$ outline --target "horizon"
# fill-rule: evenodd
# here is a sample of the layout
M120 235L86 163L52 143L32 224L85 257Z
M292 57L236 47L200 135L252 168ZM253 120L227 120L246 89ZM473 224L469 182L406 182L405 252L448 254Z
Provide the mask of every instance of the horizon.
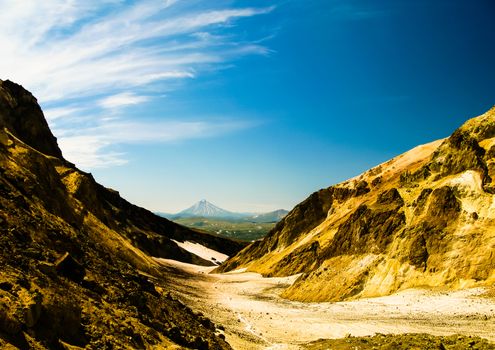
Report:
M0 3L0 44L3 50L0 66L0 78L21 84L37 98L65 157L83 170L91 172L99 183L118 190L124 198L154 212L177 213L203 198L230 211L260 213L281 209L290 210L313 192L351 178L418 145L446 137L468 119L480 115L495 105L495 97L490 83L495 80L495 48L489 44L495 42L495 24L491 19L495 4L488 0L481 0L474 5L464 1L383 1L371 4L363 0L340 3L335 1L267 0L176 1L88 1L74 4L56 0L48 2L8 1Z
M188 210L192 208L196 205L204 202L214 206L219 209L227 211L234 214L245 214L252 215L269 213L281 210L287 211L291 211L285 208L279 208L277 209L264 212L239 212L231 210L230 209L212 202L204 198L201 199L197 201L196 201L187 207L180 210L176 212L168 213L170 212L155 212L158 214L165 214L176 215Z

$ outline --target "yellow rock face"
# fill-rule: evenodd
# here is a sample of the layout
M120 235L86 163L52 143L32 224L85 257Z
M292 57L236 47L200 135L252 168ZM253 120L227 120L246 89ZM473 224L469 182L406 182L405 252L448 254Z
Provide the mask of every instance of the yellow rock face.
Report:
M219 270L226 271L244 267L263 274L280 276L302 273L298 280L282 294L286 298L303 301L333 301L354 298L385 295L407 288L462 288L495 284L495 108L482 115L468 121L448 138L417 147L352 179L313 194L285 217L263 241L254 243L226 262Z

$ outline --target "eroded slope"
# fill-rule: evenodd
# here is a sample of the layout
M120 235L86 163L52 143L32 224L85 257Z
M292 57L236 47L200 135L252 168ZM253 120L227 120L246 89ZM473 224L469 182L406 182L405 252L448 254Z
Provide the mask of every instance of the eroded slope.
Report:
M242 267L271 276L284 276L299 273L304 274L282 294L289 299L308 301L323 301L389 294L401 289L427 286L457 288L479 285L490 285L495 282L495 199L494 195L495 163L495 108L485 114L468 121L448 138L418 147L343 183L318 191L296 207L261 241L253 243L220 267L219 271L227 271Z
M212 248L230 254L239 249L238 243L193 231L158 217L125 201L117 193L96 183L91 175L80 171L72 164L65 161L34 97L20 86L8 81L0 82L0 347L27 349L73 349L77 346L92 349L192 348L199 349L229 349L229 345L215 334L216 328L209 320L195 313L169 294L168 272L159 267L149 255L205 264L211 264L181 249L172 241L195 241Z

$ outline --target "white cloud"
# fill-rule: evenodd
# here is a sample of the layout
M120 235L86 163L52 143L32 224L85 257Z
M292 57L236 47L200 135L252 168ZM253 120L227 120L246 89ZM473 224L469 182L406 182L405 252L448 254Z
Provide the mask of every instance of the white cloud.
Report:
M116 107L120 111L127 107L149 101L151 97L141 92L150 88L150 84L160 84L161 92L176 88L176 81L191 82L204 71L228 66L230 62L244 55L265 55L271 51L256 42L236 42L233 35L225 35L217 29L228 28L236 19L264 14L272 11L273 7L257 8L234 8L222 2L223 9L209 1L147 0L130 3L119 0L0 0L0 46L2 50L0 62L0 78L12 80L23 85L35 95L42 104L51 106L45 113L60 140L61 148L69 159L84 167L122 164L125 160L124 154L108 151L118 143L141 142L170 142L175 140L214 135L241 127L232 122L219 122L203 119L197 122L165 121L123 121L105 112Z
M190 139L210 137L245 128L254 126L254 122L221 120L211 121L164 121L152 123L144 123L117 121L110 120L108 123L104 122L95 127L79 130L65 131L58 141L66 158L70 161L77 160L77 164L84 169L121 165L126 163L125 154L113 151L111 146L122 144L134 144L174 142Z
M45 109L44 114L46 118L49 122L55 122L55 120L59 119L64 117L73 116L77 114L83 110L83 108L79 107L72 107L68 106L70 107L61 107Z
M18 1L0 0L0 46L2 50L2 59L0 63L0 75L22 84L35 93L42 102L55 101L70 97L93 95L112 89L137 87L161 80L190 78L195 70L206 64L220 62L232 58L232 54L240 55L245 54L242 47L235 52L231 50L231 42L224 42L217 35L194 37L195 32L206 33L211 26L224 25L237 18L248 17L269 12L272 8L253 9L249 8L219 10L187 8L183 11L169 11L176 1L145 1L129 6L109 1L98 1L52 0L46 1L28 0ZM104 6L109 14L98 17L98 13Z
M84 169L91 169L101 167L106 167L122 165L127 163L123 153L109 151L107 148L112 144L100 137L102 135L79 135L81 136L63 137L58 140L59 145L63 151L64 157L70 161L73 161L77 160L77 165Z
M136 105L145 102L149 100L149 96L141 96L131 92L126 92L114 95L113 95L100 100L98 103L102 108L110 109L127 106L132 105Z

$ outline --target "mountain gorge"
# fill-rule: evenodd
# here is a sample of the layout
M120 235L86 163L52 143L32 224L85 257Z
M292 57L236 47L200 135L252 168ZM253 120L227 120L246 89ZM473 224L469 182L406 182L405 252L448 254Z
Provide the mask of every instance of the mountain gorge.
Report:
M362 311L339 314L344 308L356 310L356 304L334 303L314 304L292 303L286 299L301 301L333 301L385 295L409 288L440 288L491 287L495 281L495 109L466 123L449 138L418 147L343 183L316 192L286 215L281 211L241 218L255 224L270 220L279 221L266 237L249 245L179 225L128 202L116 191L98 184L91 174L82 171L64 158L35 98L21 86L9 81L0 81L0 265L0 349L231 349L231 345L239 349L284 348L284 344L326 348L328 343L302 344L323 337L334 338L327 330L347 331L349 315L360 320L359 332L367 321L373 322L375 310L392 310L388 307L369 310L364 320ZM474 328L483 323L486 335L491 332L492 311L487 311L483 319L466 321ZM252 273L208 274L214 267L218 273L242 268L277 278L265 279ZM468 310L453 322L488 304L473 299ZM366 332L391 331L386 325L374 323ZM408 313L390 314L384 323L400 318L406 320ZM463 345L482 341L454 336ZM371 344L384 342L381 335L369 339ZM232 257L217 268L225 256ZM430 318L430 324L437 324L438 318ZM210 207L205 214L219 211ZM351 341L363 343L360 337ZM346 338L335 341L351 342Z
M79 170L71 163L65 160L35 98L20 86L9 81L0 81L0 265L0 348L57 349L166 348L229 349L229 345L217 335L215 325L203 316L195 313L169 293L168 276L173 272L162 269L152 257L166 258L203 265L213 264L181 248L176 242L194 242L231 256L242 248L243 244L186 228L155 215L126 201L115 191L98 184L90 174Z
M300 277L282 293L285 298L302 301L331 301L387 295L403 289L420 287L453 289L477 286L492 286L495 280L495 107L486 113L465 123L448 138L417 147L352 179L314 193L290 212L263 240L255 242L230 259L216 271L224 272L242 268L268 276L287 276L301 273Z

